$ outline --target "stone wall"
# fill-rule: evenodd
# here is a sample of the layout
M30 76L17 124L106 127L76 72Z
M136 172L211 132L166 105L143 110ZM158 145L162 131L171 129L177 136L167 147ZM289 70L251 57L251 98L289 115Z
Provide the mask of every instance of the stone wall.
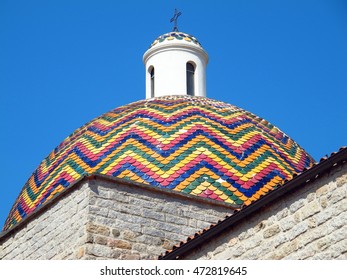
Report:
M347 201L346 197L347 189L347 164L330 174L326 175L312 183L308 184L301 189L285 196L280 200L266 207L256 214L249 217L221 236L212 240L183 258L188 259L347 259Z
M159 255L163 253L179 242L198 231L223 218L230 212L230 208L207 203L203 200L196 200L182 195L178 195L173 192L166 192L156 191L156 188L142 188L114 183L97 180L90 183L93 194L90 201L89 216L89 221L87 225L87 243L85 247L85 259L157 259Z
M85 228L87 223L87 215L89 196L90 191L87 182L48 208L42 215L38 215L25 225L19 230L3 238L0 242L0 259L77 259L81 254L80 249L85 242L86 238Z
M46 209L32 218L20 228L3 236L0 241L0 259L155 259L174 245L229 214L231 210L226 205L154 188L127 184L114 180L96 177L96 179L86 179L76 185L74 190L64 195ZM249 217L222 235L184 257L190 259L347 259L347 165L325 176L282 198Z
M0 259L155 259L175 244L198 231L223 218L232 210L225 204L180 194L171 191L161 190L156 188L123 184L116 180L100 178L94 179L88 178L76 184L75 188L59 198L48 207L40 211L20 228L3 236L0 240Z

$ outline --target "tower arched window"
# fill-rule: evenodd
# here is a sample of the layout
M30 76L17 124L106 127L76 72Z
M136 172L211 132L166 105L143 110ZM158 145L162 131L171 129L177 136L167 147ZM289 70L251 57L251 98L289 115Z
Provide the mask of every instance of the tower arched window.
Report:
M187 89L187 94L193 96L194 96L194 92L195 88L194 81L195 68L193 64L189 62L186 65L186 71Z
M150 70L150 77L151 93L151 97L154 97L154 88L155 84L154 83L155 81L154 80L155 76L154 67L151 67Z

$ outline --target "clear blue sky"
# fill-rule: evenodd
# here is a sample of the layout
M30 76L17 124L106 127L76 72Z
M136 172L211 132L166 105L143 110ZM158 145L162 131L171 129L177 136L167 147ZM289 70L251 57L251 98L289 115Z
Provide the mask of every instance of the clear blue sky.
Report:
M179 21L179 30L196 36L208 53L210 60L207 72L207 96L241 107L273 123L296 141L317 160L347 144L346 114L347 94L347 0L227 0L204 1L200 0L166 1L63 0L49 1L0 0L0 80L1 154L0 221L1 227L13 203L27 179L39 164L60 142L76 129L97 116L116 107L145 98L145 71L142 62L142 55L156 37L171 30L173 26L169 22L175 7L182 11Z

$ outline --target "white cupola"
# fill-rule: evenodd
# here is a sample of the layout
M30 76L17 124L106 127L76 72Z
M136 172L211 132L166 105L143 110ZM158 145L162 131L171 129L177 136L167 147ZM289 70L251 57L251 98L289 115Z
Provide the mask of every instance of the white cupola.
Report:
M168 95L179 95L206 96L206 68L208 61L208 56L196 38L183 32L179 32L176 27L173 32L167 33L158 37L152 44L150 48L146 51L143 57L143 61L146 69L146 98L150 98Z

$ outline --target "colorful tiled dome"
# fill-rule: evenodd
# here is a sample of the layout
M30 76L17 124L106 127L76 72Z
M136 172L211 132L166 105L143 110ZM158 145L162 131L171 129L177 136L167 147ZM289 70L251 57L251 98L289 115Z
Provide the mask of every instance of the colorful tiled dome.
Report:
M153 42L151 45L151 47L164 42L171 42L176 40L179 41L187 42L192 43L200 47L201 47L201 45L197 39L193 36L182 32L174 31L162 35L160 36L155 40Z
M86 174L98 173L186 193L239 205L251 203L277 186L283 180L291 177L291 174L300 172L312 165L314 160L291 139L266 121L244 110L226 103L202 97L180 96L164 96L140 101L117 108L95 119L77 130L66 139L45 158L26 183L14 204L5 223L4 230L9 229L24 219L29 214L51 200L74 182Z

